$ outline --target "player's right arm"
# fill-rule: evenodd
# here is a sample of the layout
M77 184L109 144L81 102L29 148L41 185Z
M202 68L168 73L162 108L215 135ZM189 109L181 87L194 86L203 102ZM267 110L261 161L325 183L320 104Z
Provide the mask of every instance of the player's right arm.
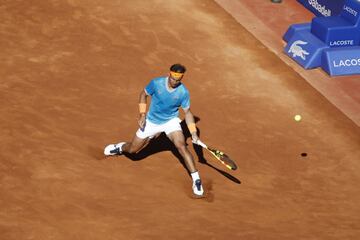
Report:
M155 81L155 79L153 79L142 91L140 94L139 99L139 111L140 113L139 120L138 122L141 129L144 129L146 120L146 112L147 96L151 96L154 94L156 86Z

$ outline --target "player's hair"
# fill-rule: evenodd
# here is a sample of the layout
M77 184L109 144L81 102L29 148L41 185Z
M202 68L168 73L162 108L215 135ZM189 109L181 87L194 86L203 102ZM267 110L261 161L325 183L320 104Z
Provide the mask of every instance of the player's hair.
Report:
M173 64L170 68L170 71L178 73L185 73L186 71L186 70L185 66L182 65L178 63L177 64Z

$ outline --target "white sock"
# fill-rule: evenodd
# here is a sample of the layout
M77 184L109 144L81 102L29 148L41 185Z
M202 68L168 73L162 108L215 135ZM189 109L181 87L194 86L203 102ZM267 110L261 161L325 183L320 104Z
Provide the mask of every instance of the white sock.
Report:
M192 173L191 172L191 176L194 183L197 179L200 179L199 172L197 171Z
M125 143L126 142L121 142L117 144L117 147L119 147L119 150L122 151L122 147Z

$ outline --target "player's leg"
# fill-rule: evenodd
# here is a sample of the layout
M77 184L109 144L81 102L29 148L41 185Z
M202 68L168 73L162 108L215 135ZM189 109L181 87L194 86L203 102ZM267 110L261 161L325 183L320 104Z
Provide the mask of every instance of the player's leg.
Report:
M158 125L152 123L147 121L144 129L138 129L135 135L132 140L133 141L127 142L122 142L115 144L111 144L107 145L104 151L104 154L108 156L115 155L119 155L125 152L133 154L138 152L142 149L149 143L151 139L159 136L160 134Z
M161 133L161 132L154 135L154 136L143 138L139 137L136 133L131 142L126 142L122 145L121 150L122 152L126 152L131 154L139 152L141 150L147 146L151 140L158 137Z
M106 147L104 151L104 154L108 156L115 155L120 155L124 152L130 153L131 154L139 152L142 149L150 142L151 138L147 137L146 138L142 138L138 137L135 133L135 135L132 140L133 141L127 142L122 142L115 144L111 144Z
M179 122L174 121L170 123L169 123L165 130L166 133L168 137L174 144L178 151L184 159L186 166L190 172L193 182L193 190L194 194L201 196L202 196L204 192L198 171L196 168L193 156L192 155L188 149L185 142L185 138L181 129Z
M191 173L197 171L196 169L194 160L192 155L188 149L185 143L185 139L183 134L182 131L176 131L172 132L167 135L169 138L174 144L180 154L184 159L186 166Z
M150 139L148 138L143 138L145 139L140 138L135 134L131 142L124 142L121 147L121 152L126 152L131 154L136 153L146 146L148 143Z

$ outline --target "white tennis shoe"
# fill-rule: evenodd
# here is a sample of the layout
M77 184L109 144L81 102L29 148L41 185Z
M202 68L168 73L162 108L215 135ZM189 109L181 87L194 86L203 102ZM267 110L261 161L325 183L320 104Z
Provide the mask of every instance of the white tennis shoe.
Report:
M204 195L204 192L201 181L202 180L198 179L194 182L193 183L193 187L192 185L193 192L195 195L200 197Z
M117 144L110 144L105 147L104 151L104 155L109 156L117 155L121 155L122 153L122 149L121 151L123 144L124 146L125 142L121 142Z

